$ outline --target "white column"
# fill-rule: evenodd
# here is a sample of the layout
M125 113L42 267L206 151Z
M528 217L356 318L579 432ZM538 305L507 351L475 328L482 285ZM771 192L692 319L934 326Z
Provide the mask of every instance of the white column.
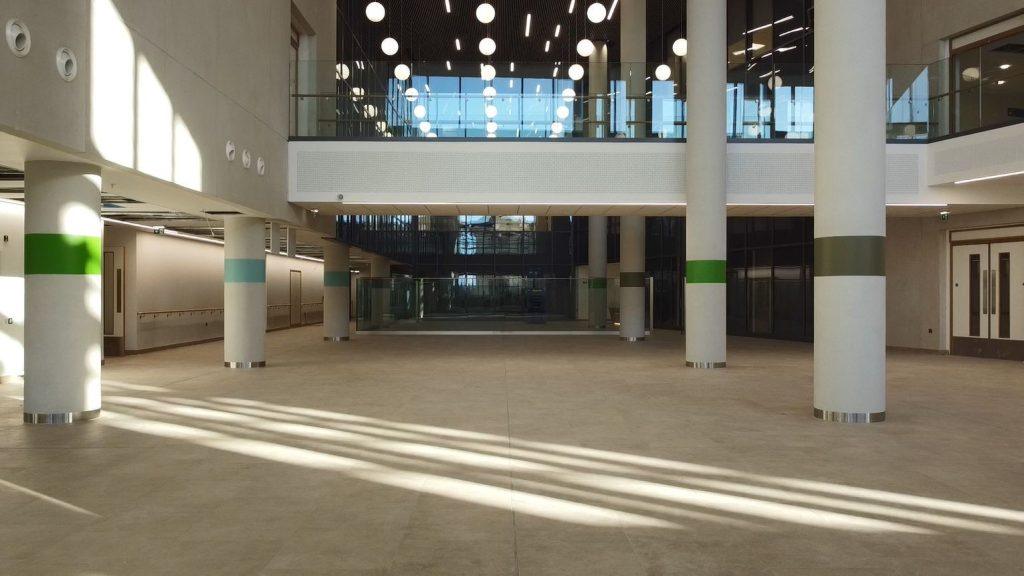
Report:
M372 256L371 261L371 277L369 282L371 286L371 326L378 329L383 325L386 315L386 309L390 303L391 277L390 260L382 256Z
M646 313L645 298L646 294L645 271L645 216L621 216L620 221L620 271L619 275L620 327L620 338L632 342L644 340L646 335Z
M257 368L265 366L265 336L267 324L266 259L264 247L265 224L261 218L234 216L225 219L225 293L224 338L225 366L232 368Z
M588 221L588 267L589 271L588 290L588 322L590 327L596 329L606 328L608 314L607 291L607 216L589 216Z
M270 252L276 255L281 253L281 247L284 230L282 226L274 222L270 222Z
M324 340L336 342L349 340L350 334L350 288L351 284L350 267L350 249L347 244L335 243L328 243L324 248L324 322Z
M101 409L102 313L102 221L100 217L100 168L86 164L40 161L30 161L25 164L25 345L24 422L36 424L68 424L97 417Z
M620 22L620 79L624 81L629 111L627 122L637 122L633 124L627 124L627 134L633 137L645 137L647 132L645 123L647 115L646 93L647 59L647 0L621 0L619 8Z
M885 351L886 338L885 317L886 288L884 254L885 222L885 92L886 0L858 0L854 2L834 0L815 4L815 162L816 184L814 219L815 230L814 263L814 416L829 421L862 423L884 421L886 380Z
M727 44L726 3L720 0L687 0L688 44L686 94L687 120L686 167L686 247L685 322L686 341L685 362L687 367L710 369L726 367L726 98Z
M290 227L287 230L287 242L286 253L288 257L295 257L296 253L297 235L297 229Z
M610 109L608 67L608 48L606 43L601 41L594 41L595 50L589 59L589 67L587 81L587 107L583 111L589 121L587 125L586 136L593 138L600 138L607 137L609 132L608 122Z

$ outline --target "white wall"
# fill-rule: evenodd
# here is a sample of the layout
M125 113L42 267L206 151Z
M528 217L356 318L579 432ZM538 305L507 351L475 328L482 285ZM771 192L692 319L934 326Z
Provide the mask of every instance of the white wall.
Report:
M127 351L138 351L207 340L222 338L224 293L223 280L223 245L154 234L126 226L109 225L104 245L125 247L126 284L125 347ZM294 270L302 271L302 301L306 306L305 323L321 322L323 266L320 262L267 254L268 329L283 328L289 326L289 309L283 307L289 303L289 271Z
M23 269L24 247L23 243L24 209L23 204L0 200L0 378L22 375L24 366L24 288Z

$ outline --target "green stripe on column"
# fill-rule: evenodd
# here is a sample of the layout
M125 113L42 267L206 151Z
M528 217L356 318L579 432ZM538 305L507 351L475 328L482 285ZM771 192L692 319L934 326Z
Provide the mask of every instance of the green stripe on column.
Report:
M620 272L619 279L619 284L620 288L644 288L646 285L645 280L646 276L644 272Z
M324 285L330 287L350 287L351 281L351 275L349 271L325 271L324 276Z
M225 283L266 283L266 267L265 260L261 259L225 259Z
M817 238L814 242L814 275L823 277L832 276L885 276L885 236L838 236Z
M692 261L687 261L685 274L687 283L692 284L722 284L726 283L726 260L694 260Z
M60 234L44 234L33 233L25 235L25 254L24 275L100 275L102 271L102 241L101 237Z
M603 290L607 288L607 278L591 278L588 280L590 289Z

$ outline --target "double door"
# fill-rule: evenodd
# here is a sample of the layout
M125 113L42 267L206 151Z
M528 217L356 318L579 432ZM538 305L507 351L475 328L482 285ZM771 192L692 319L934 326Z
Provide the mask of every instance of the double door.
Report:
M954 245L952 251L952 350L954 354L1024 360L1024 241L980 241Z

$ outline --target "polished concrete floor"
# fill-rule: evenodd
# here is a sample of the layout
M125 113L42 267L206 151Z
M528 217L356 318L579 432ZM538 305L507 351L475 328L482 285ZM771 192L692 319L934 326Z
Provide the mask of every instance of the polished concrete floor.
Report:
M518 575L887 574L1011 575L1024 570L1024 364L901 352L889 356L889 422L867 426L825 424L810 418L811 348L807 344L731 339L730 369L716 372L684 371L679 334L659 333L649 342L631 345L601 336L362 336L343 344L322 343L317 327L268 334L268 369L246 372L223 370L219 343L109 360L104 372L105 414L98 421L70 427L22 426L19 385L0 386L0 574L285 574Z

